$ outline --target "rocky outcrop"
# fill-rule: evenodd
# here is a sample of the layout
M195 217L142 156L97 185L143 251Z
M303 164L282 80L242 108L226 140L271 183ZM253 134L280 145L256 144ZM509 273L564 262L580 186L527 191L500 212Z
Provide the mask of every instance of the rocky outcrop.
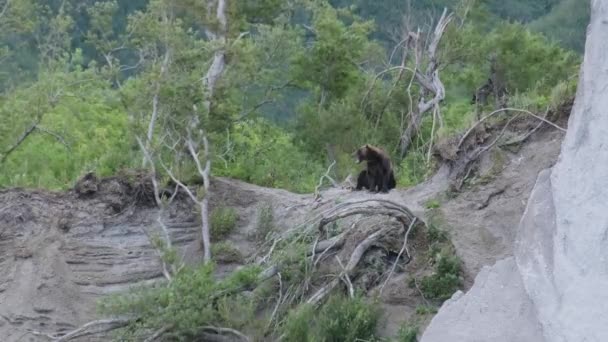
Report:
M559 160L552 170L541 173L520 224L514 250L515 259L508 258L483 271L468 294L459 295L444 304L423 335L422 342L443 341L453 339L461 341L536 341L559 342L582 341L608 341L608 311L605 304L608 300L608 183L608 134L608 117L604 111L608 106L608 60L605 56L608 50L608 1L594 0L591 4L592 8L585 53L576 99Z

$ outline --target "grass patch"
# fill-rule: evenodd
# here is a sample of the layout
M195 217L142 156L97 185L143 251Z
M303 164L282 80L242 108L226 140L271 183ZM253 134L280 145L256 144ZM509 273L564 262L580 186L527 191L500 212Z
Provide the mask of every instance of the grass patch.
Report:
M210 232L213 239L216 240L223 238L233 232L236 227L238 216L234 208L226 207L219 207L212 211L210 218L210 224L211 222Z
M425 203L425 207L428 209L436 209L440 207L440 203L439 200L435 199L431 199Z

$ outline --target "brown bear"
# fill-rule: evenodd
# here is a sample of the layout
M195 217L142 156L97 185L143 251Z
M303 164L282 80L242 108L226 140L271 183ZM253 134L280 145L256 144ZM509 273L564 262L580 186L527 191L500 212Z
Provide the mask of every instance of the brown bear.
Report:
M366 144L360 148L355 152L357 164L367 160L367 168L360 173L357 180L356 190L360 190L364 187L368 189L371 192L381 192L385 193L396 187L396 182L390 158L387 153L377 147Z

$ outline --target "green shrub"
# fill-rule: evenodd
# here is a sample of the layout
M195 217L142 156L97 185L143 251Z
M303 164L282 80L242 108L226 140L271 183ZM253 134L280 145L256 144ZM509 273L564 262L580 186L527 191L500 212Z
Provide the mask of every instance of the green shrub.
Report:
M397 172L397 177L398 186L403 187L407 187L412 186L424 181L429 171L426 161L426 157L424 151L415 150L411 150L402 161Z
M431 221L428 226L428 236L429 242L433 243L436 242L443 242L447 241L447 234L444 230L440 229L431 219Z
M231 233L236 227L238 216L234 208L224 207L219 207L211 212L210 219L211 224L210 229L211 237L216 240L225 237Z
M338 342L342 341L348 342L374 339L376 327L380 317L379 307L374 303L368 303L364 298L358 297L351 299L341 294L337 294L330 297L317 313L312 306L304 304L289 314L283 327L284 335L284 341L291 342Z
M259 207L258 211L258 215L257 219L255 236L257 240L263 241L267 239L269 235L276 230L274 219L274 214L272 204L266 203Z
M212 244L211 249L214 260L218 262L230 263L234 263L243 261L243 256L239 250L232 244L229 242L224 241Z
M313 191L318 180L323 171L322 165L315 161L311 161L310 157L294 142L292 137L287 131L261 119L240 122L234 126L229 136L216 135L212 141L217 146L230 145L224 156L213 163L213 175L231 177L262 186L281 188L296 192L304 193Z
M437 255L436 260L436 268L434 274L423 278L420 283L420 287L425 296L430 299L437 299L442 301L451 297L461 284L459 275L461 271L460 259L454 255L449 255L444 252Z
M417 342L417 337L419 329L418 327L412 324L406 323L400 328L397 340L399 342Z
M214 265L210 263L197 268L184 268L173 277L172 281L134 289L127 293L121 293L105 298L101 301L99 309L102 314L133 316L139 317L139 319L120 331L117 340L142 340L150 336L150 332L165 326L172 326L171 333L177 340L192 340L192 337L199 333L202 326L221 326L242 330L255 322L253 300L242 294L242 289L253 286L257 281L260 270L258 267L245 267L219 281L214 278Z

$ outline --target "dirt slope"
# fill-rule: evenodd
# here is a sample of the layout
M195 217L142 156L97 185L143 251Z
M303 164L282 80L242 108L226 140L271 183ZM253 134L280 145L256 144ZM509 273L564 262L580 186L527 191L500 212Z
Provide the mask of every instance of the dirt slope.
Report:
M156 253L149 243L146 233L156 228L156 209L140 199L133 198L133 188L118 178L111 178L99 182L97 193L82 198L74 192L61 193L16 189L0 191L0 336L2 341L47 341L47 338L32 334L30 330L51 334L66 332L95 318L95 302L100 296L144 282L154 281L162 277ZM306 219L313 212L319 212L341 202L374 196L390 199L405 205L417 216L425 219L425 205L429 200L438 198L443 219L441 225L449 232L458 253L465 263L467 286L481 266L490 264L511 253L514 232L537 173L556 161L562 134L556 131L544 130L531 138L518 153L502 151L502 158L483 157L480 173L485 183L467 186L457 197L446 198L448 169L444 166L430 181L413 188L379 195L335 189L324 191L316 201L312 195L298 195L282 190L264 188L229 179L214 179L212 183L212 207L227 206L235 208L239 216L237 231L227 238L247 257L256 252L257 248L250 238L256 227L260 204L269 204L273 207L275 223L280 229L287 229ZM179 247L187 261L196 262L200 256L196 216L186 199L175 203L165 218L173 241ZM383 298L387 314L382 331L384 335L394 335L403 321L412 315L420 300L406 284L406 275L397 275L387 286ZM237 265L220 266L220 271L228 272Z

